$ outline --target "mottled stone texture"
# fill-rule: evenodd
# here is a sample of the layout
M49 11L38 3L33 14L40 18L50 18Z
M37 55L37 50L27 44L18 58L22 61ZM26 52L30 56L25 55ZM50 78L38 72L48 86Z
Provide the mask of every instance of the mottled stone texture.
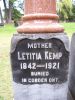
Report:
M25 7L24 11L25 10L24 14L28 14L41 13L51 13L56 14L56 0L25 0L25 2L24 9Z
M69 77L69 93L70 93L70 97L68 98L68 100L75 100L75 33L72 38L72 36L71 47L70 47L70 71L69 71L70 72L70 75L69 76L71 76ZM71 99L69 99L71 97ZM69 96L69 95L68 95Z
M67 100L68 83L68 75L69 59L69 41L67 36L65 35L67 34L62 33L58 34L60 33L45 33L47 34L43 33L44 34L39 33L41 34L15 34L12 39L11 46L11 64L12 68L13 80L14 98L16 100ZM18 81L15 80L19 78L20 78L20 73L22 72L19 67L19 66L16 65L20 62L17 62L16 58L15 56L14 60L12 55L16 56L14 54L15 51L17 54L17 49L16 49L18 45L23 39L25 42L25 39L28 39L36 41L35 40L40 38L45 40L45 42L49 39L55 39L54 42L56 39L58 40L56 41L61 41L62 44L58 44L58 45L59 46L54 49L53 50L52 48L53 52L57 52L59 50L59 53L62 49L64 52L62 54L66 53L64 54L66 55L63 55L61 59L59 59L59 61L60 63L62 58L62 65L60 67L60 71L59 70L56 74L55 70L53 70L52 76L58 75L58 77L61 77L61 81L64 77L65 81L60 82L58 81L59 82L52 84L48 83L50 84L46 83L45 85L45 83L39 84L23 84ZM63 71L63 75L59 74L59 73L61 70L61 74ZM22 47L22 48L19 49L21 50L26 47ZM35 53L37 51L36 49ZM42 62L41 60L40 64ZM64 48L61 47L63 46ZM39 51L40 53L40 48ZM12 63L15 62L14 64ZM53 45L54 43L53 41ZM57 42L59 43L61 43L59 42ZM60 49L56 49L58 48ZM15 66L15 70L14 68Z

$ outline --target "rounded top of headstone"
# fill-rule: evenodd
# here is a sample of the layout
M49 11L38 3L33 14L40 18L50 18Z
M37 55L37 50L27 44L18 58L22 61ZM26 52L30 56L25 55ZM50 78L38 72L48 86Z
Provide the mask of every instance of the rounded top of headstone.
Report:
M53 33L58 33L56 32L60 33L64 31L64 28L60 25L59 25L58 21L59 17L56 13L56 0L24 0L24 16L22 18L23 24L17 28L17 31L20 33L26 33L24 34L29 33L35 33L39 32L38 33L42 32L42 33L44 32L48 33L46 32Z

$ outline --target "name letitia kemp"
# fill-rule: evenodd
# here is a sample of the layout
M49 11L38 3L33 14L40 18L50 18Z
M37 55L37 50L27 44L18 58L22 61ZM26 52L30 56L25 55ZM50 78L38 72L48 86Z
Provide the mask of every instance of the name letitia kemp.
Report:
M43 58L41 53L39 52L40 53L35 52L37 53L33 52L34 53L30 52L19 52L19 50L17 54L18 56L18 60L42 60ZM44 54L44 58L45 60L49 60L60 59L62 57L62 53L60 52L53 53L48 51L45 51Z

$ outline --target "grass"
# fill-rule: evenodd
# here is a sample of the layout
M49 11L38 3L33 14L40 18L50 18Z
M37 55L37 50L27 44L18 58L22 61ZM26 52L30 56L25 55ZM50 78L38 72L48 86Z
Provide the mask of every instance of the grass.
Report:
M74 32L75 34L75 22L71 23L64 23L66 22L62 23L62 24L64 27L65 31L70 38Z
M4 27L0 27L0 100L12 100L13 99L12 90L12 81L11 72L10 59L10 55L9 54L10 50L10 46L12 34L16 32L16 28L11 24L12 25L8 24L10 25L5 25Z
M13 24L8 24L3 27L0 27L0 36L7 36L5 37L10 36L17 31L16 30L16 29Z
M10 48L11 38L14 32L15 33L16 32L16 28L11 24L7 24L9 25L5 25L4 27L0 27L0 100L13 100L12 87L12 77L11 73L10 58L10 54L9 56ZM75 23L61 23L65 28L65 32L67 32L68 36L70 37L73 35L71 34L75 32Z

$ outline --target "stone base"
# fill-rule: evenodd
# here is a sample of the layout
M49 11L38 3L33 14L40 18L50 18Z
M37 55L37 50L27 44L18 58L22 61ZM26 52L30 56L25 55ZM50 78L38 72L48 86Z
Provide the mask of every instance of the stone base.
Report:
M14 96L14 100L67 100L68 84L68 75L69 57L69 41L67 35L63 33L46 33L41 34L42 33L38 34L15 34L12 39L11 46L11 60L12 70L13 78ZM34 77L33 75L33 78L35 78L39 77L46 78L47 80L47 82L34 82L29 83L28 81L29 78L32 78L32 77L31 74L32 71L37 72L39 71L44 72L46 71L50 73L49 74L48 76L38 76ZM40 52L41 58L39 58L41 60L35 60L38 58L33 59L34 58L27 60L27 58L24 58L24 55L22 59L21 58L17 59L17 52L21 52L19 53L26 52L24 53L29 52ZM26 69L20 69L20 65L21 61L23 63L27 63L27 64L31 62L31 63L34 62L36 63L36 68L38 64L41 64L40 68L32 69L24 68ZM51 43L53 47L49 48L48 44L43 48L43 45L41 46L31 48L27 48L27 40L30 43L38 43L38 42L42 44L42 43ZM58 57L59 55L54 58L53 56L51 59L51 57L44 59L45 58L44 53L47 51L52 54L55 53L59 54L60 51L63 54L59 57ZM59 62L59 66L46 66L47 67L49 68L45 69L45 66L42 68L41 67L43 64L48 63L53 64L57 64L57 62ZM54 78L57 77L58 79L58 80L53 82L48 81L48 79L52 78ZM26 79L27 79L27 82L25 81L22 82L21 79L22 77Z

